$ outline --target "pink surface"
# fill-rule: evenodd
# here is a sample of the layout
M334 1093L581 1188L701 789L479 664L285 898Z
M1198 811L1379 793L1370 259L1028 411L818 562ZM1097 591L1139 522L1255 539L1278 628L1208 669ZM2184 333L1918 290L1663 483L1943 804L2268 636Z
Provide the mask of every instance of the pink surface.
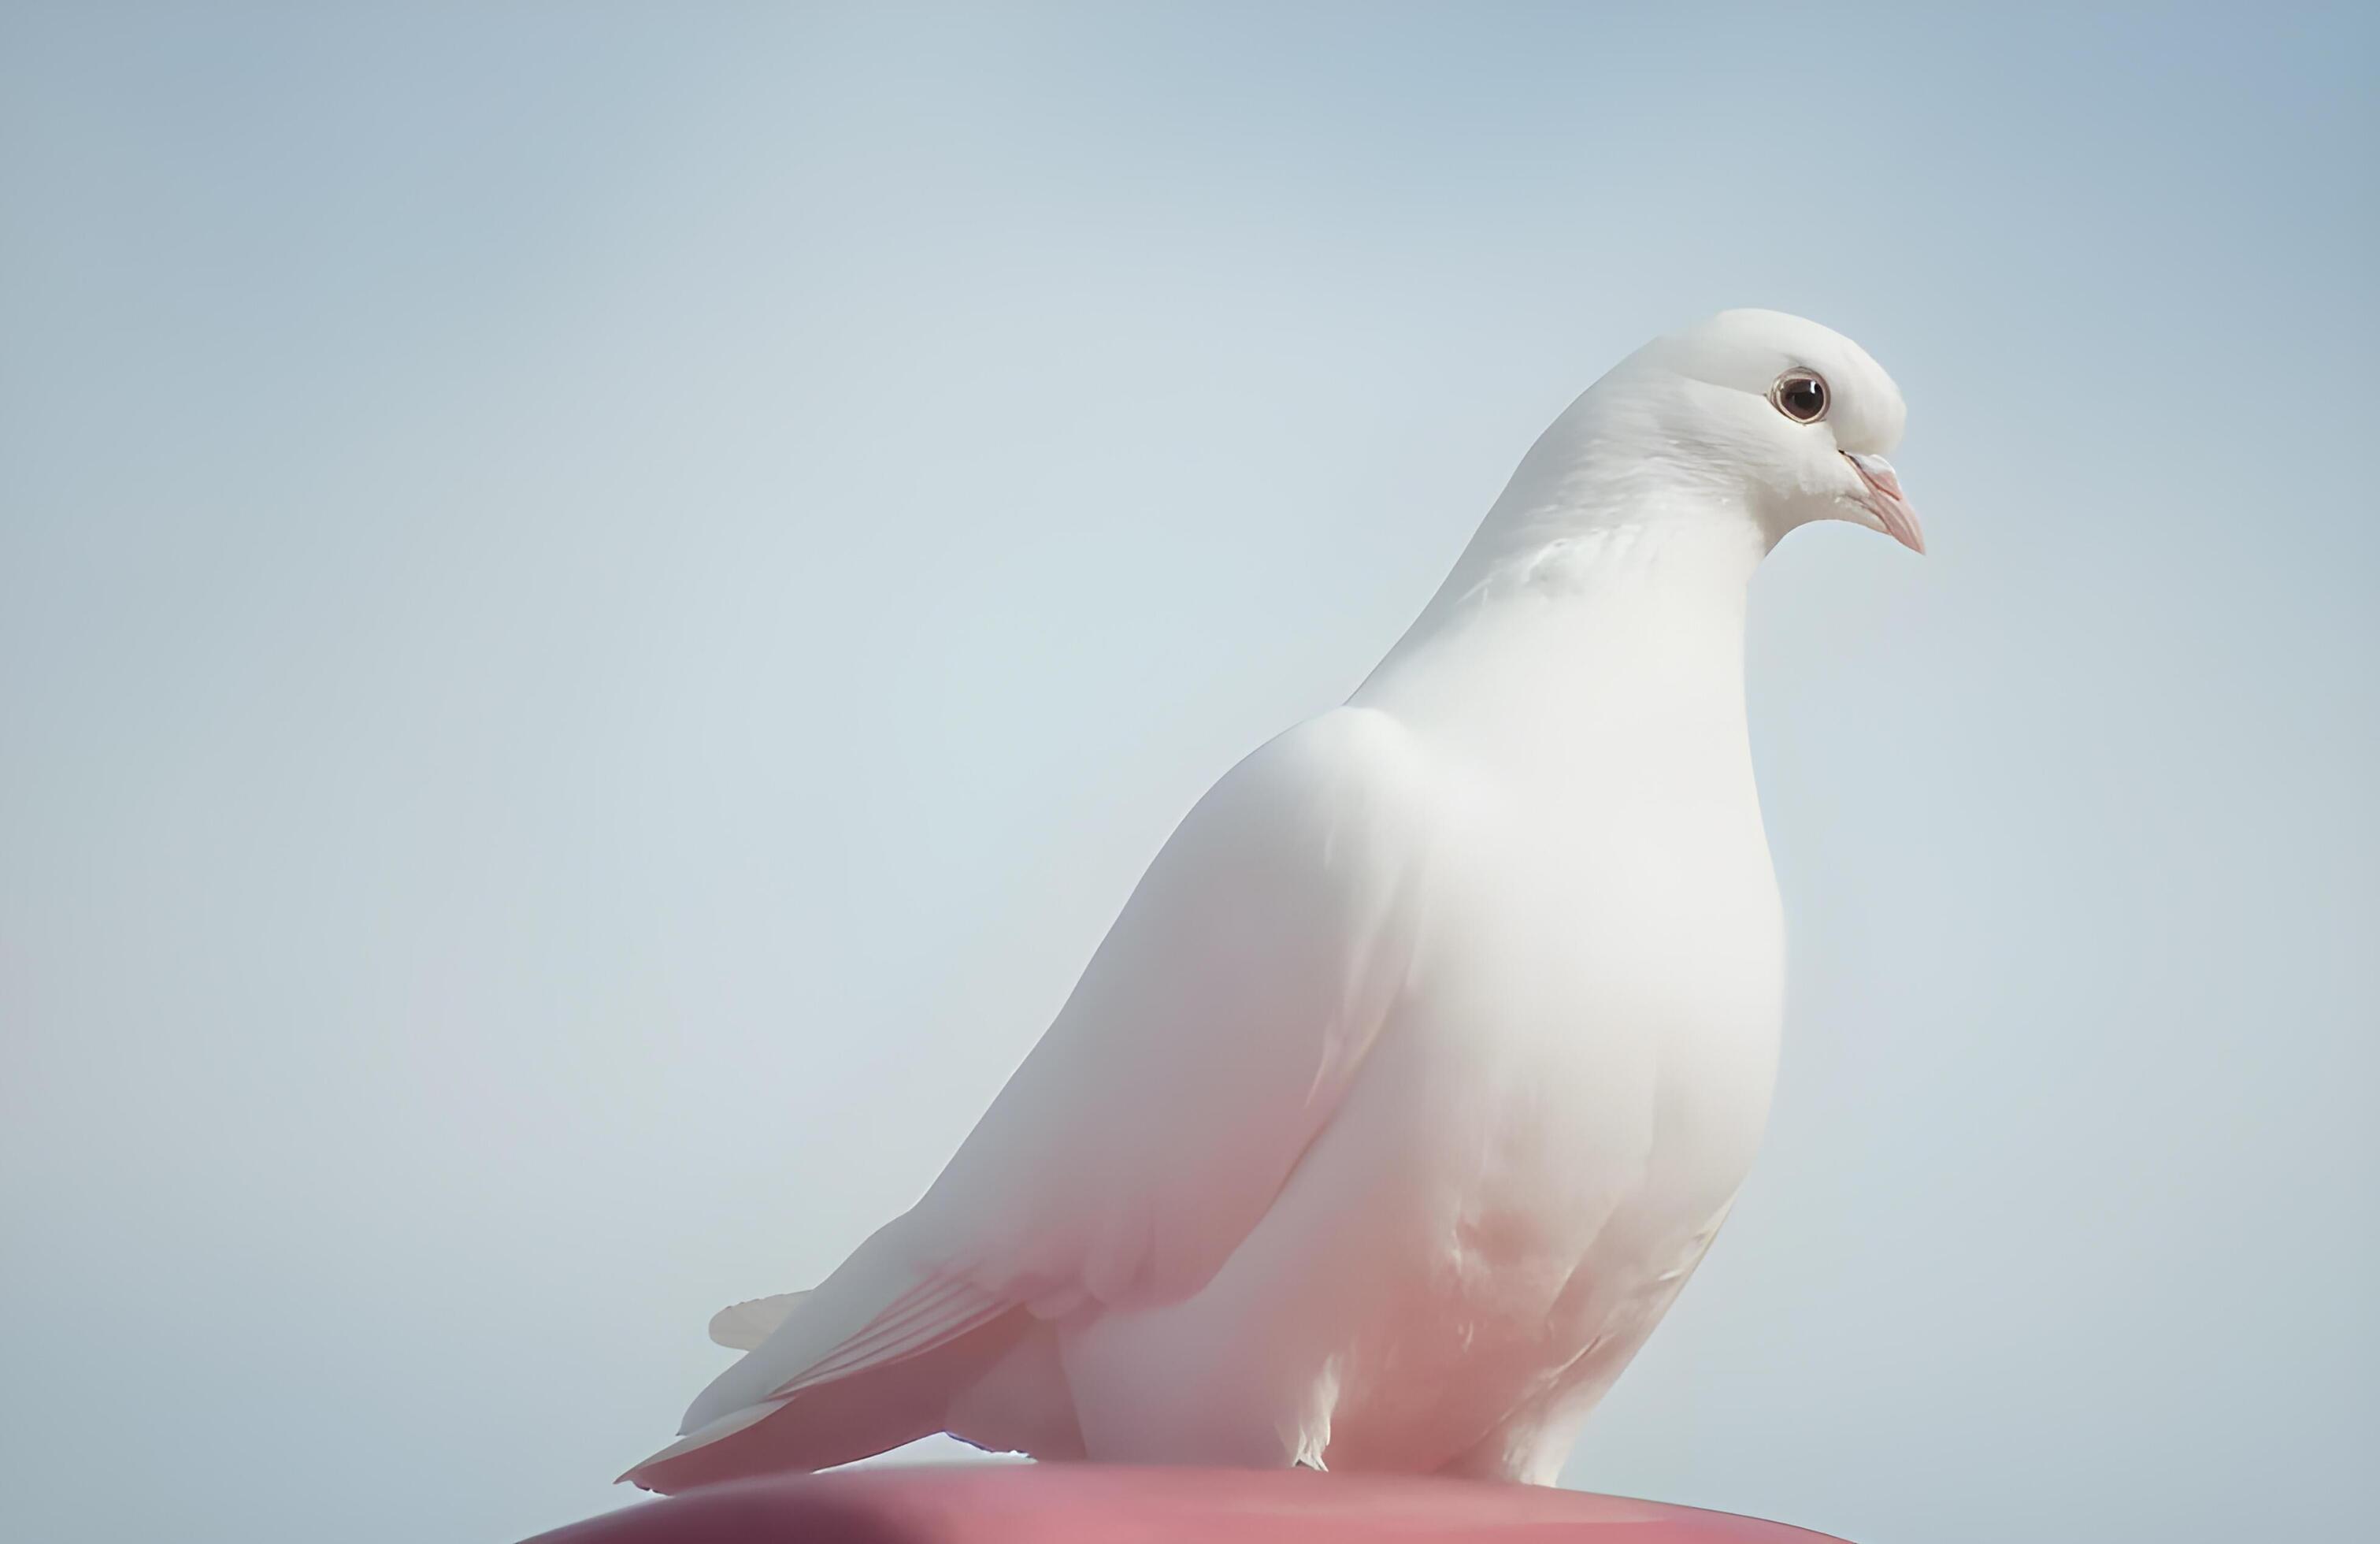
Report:
M1579 1492L1461 1480L1196 1469L968 1465L929 1467L887 1467L737 1482L626 1509L538 1536L530 1544L1168 1544L1224 1539L1249 1544L1353 1544L1358 1540L1502 1540L1513 1544L1815 1544L1830 1537L1729 1514Z

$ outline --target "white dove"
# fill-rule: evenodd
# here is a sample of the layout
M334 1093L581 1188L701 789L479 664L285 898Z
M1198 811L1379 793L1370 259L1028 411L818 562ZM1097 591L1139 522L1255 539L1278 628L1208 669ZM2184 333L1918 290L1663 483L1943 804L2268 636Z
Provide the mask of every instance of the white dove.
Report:
M1860 346L1812 322L1738 310L1646 345L1582 395L1535 444L1433 601L1349 701L1265 743L1204 796L1158 855L1053 1024L918 1204L875 1233L818 1288L722 1311L712 1336L748 1352L694 1401L678 1441L623 1477L656 1491L853 1461L935 1432L1042 1458L1452 1474L1551 1484L1580 1426L1701 1261L1748 1170L1770 1102L1781 1021L1783 927L1750 760L1742 676L1748 583L1760 559L1794 526L1828 517L1865 524L1923 552L1919 525L1887 460L1905 421L1898 387Z

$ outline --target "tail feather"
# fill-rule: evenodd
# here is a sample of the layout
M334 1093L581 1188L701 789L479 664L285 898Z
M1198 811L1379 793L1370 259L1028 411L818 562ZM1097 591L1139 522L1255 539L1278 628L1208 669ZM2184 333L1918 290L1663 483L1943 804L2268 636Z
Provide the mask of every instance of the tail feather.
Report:
M710 1321L707 1333L714 1343L735 1350L751 1351L763 1343L809 1294L806 1292L795 1292L740 1302L720 1310Z
M984 1376L1037 1321L1020 1307L913 1355L877 1364L786 1397L764 1400L718 1417L631 1468L621 1479L663 1494L768 1473L817 1470L856 1461L944 1429L952 1397Z
M679 1431L690 1432L708 1427L724 1416L927 1352L999 1317L1012 1306L989 1291L919 1257L910 1238L913 1224L905 1217L878 1231L820 1285L786 1306L778 1321L739 1362L722 1371L694 1401ZM757 1328L774 1306L746 1314L740 1304L725 1331L732 1334Z

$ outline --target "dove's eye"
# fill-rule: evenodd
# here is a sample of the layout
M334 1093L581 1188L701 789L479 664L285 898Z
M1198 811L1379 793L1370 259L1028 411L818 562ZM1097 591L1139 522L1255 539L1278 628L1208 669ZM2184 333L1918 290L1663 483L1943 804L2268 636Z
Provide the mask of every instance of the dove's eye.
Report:
M1823 378L1807 370L1794 370L1779 377L1769 392L1770 400L1781 413L1799 423L1815 423L1825 417L1829 404L1829 391Z

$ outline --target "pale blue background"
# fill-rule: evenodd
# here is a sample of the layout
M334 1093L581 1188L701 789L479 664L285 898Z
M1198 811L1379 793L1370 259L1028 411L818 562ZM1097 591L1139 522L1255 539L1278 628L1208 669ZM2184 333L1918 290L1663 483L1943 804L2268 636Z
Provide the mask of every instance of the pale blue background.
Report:
M1770 2L1708 12L1346 7L871 15L753 6L6 6L0 69L0 1533L18 1539L504 1540L597 1508L722 1361L701 1327L721 1302L810 1282L924 1184L1038 1032L1157 843L1245 748L1348 690L1416 609L1539 427L1645 336L1729 304L1791 308L1860 337L1901 380L1912 414L1900 465L1936 540L1926 562L1847 526L1794 537L1757 589L1753 715L1796 969L1783 1085L1764 1161L1701 1278L1590 1428L1570 1482L1777 1515L1873 1543L2348 1538L2373 1493L2380 1246L2380 517L2373 485L2379 55L2371 14L2261 6L1936 18Z

